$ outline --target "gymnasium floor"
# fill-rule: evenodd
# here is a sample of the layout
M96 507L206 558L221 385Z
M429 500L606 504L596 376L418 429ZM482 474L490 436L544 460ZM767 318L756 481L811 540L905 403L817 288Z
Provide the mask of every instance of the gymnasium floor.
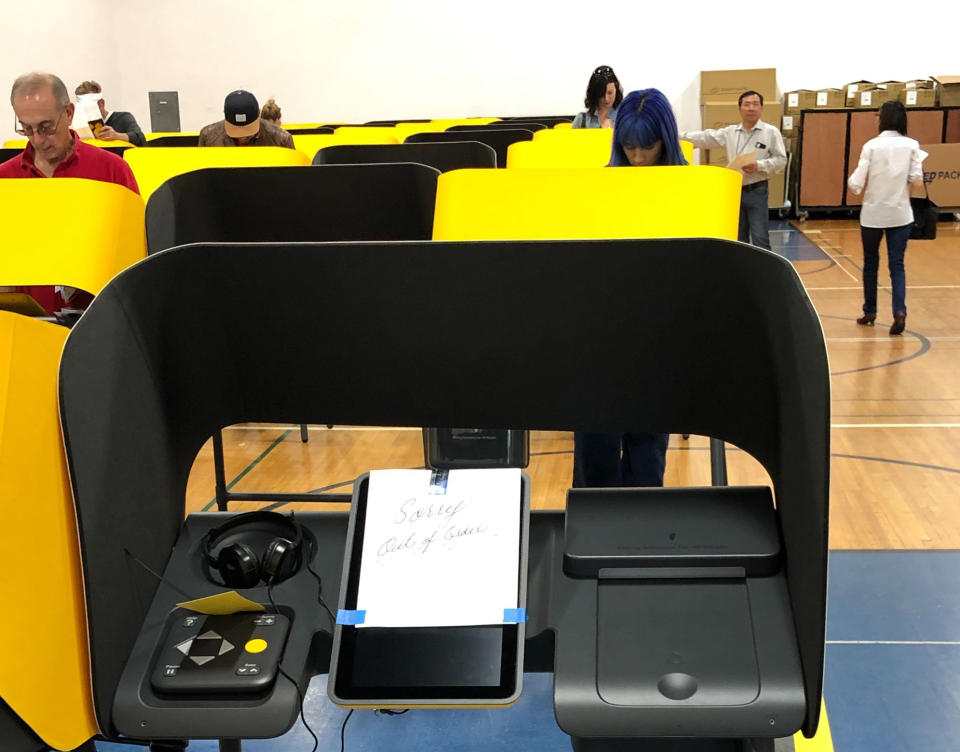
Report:
M941 222L937 241L911 241L906 257L909 316L903 337L889 337L889 288L881 288L877 327L870 329L854 325L861 304L858 224L850 220L812 220L804 224L772 223L774 250L794 263L821 317L831 359L832 393L831 543L825 693L829 723L815 741L796 740L796 750L852 752L956 752L960 744L960 399L960 223ZM372 466L411 467L423 464L419 431L311 427L309 443L302 445L294 427L244 426L225 431L227 477L236 491L306 491L340 486ZM345 749L352 751L429 748L475 752L515 749L569 750L569 741L553 722L551 675L526 675L522 701L508 710L412 711L399 717L356 711L345 728ZM531 441L534 507L561 506L570 473L572 440L560 432L535 432ZM672 437L668 457L667 486L709 483L706 439ZM326 700L325 677L315 678L306 699L306 718L320 739L319 750L340 750L341 725L347 714ZM213 507L210 447L199 454L188 488L187 510ZM244 742L244 749L261 752L310 750L314 742L300 722L281 739ZM763 468L734 446L727 449L730 483L767 483ZM212 752L216 742L191 742L190 751ZM130 749L100 742L102 752ZM889 281L882 263L879 283Z

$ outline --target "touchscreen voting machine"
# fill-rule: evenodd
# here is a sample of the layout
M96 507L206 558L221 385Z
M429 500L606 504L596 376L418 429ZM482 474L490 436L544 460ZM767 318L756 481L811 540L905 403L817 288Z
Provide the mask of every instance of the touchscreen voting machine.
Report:
M348 707L487 706L511 705L520 695L522 680L529 516L529 477L516 467L499 469L387 470L365 473L355 484L345 551L328 692L334 703Z

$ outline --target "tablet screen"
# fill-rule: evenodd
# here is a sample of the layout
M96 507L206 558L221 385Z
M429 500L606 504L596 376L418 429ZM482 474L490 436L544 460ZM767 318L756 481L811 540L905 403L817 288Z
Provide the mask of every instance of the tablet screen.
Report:
M464 704L477 701L508 701L517 694L522 667L518 666L519 644L523 634L517 623L488 626L449 627L395 627L385 628L339 625L340 637L335 675L330 678L334 686L334 699L341 702L364 701L375 705L379 699L391 703L404 700L433 701L437 704ZM350 610L356 607L363 541L367 478L360 482L355 503L356 518L344 608Z

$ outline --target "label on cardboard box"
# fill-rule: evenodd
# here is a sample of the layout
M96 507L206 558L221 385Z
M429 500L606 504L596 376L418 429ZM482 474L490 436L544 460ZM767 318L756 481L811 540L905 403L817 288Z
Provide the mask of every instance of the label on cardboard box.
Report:
M848 85L847 94L847 98L853 98L858 90L858 84L854 83Z
M911 89L906 92L906 98L905 105L916 105L917 101L917 93L915 89Z
M817 107L823 107L827 106L828 100L828 93L825 91L819 91L816 96L817 97L816 101Z
M863 107L870 107L872 103L872 91L865 91L860 93L860 105Z
M799 93L789 93L788 96L788 108L797 108L799 105Z
M793 130L793 116L783 116L782 121L782 131L789 131Z

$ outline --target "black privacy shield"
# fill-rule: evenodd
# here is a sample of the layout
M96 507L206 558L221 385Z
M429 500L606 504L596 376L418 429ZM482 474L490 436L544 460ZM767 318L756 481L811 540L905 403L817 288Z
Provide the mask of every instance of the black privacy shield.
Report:
M61 411L82 542L97 713L104 729L118 676L147 609L130 583L124 547L154 567L163 567L183 519L186 478L199 447L219 427L244 421L533 429L642 430L694 433L728 440L756 457L771 475L784 541L784 555L808 698L805 731L816 727L823 669L829 438L829 384L825 346L818 318L792 266L776 255L728 240L652 240L442 243L436 242L274 245L193 245L157 254L118 275L100 294L67 339L60 374Z

